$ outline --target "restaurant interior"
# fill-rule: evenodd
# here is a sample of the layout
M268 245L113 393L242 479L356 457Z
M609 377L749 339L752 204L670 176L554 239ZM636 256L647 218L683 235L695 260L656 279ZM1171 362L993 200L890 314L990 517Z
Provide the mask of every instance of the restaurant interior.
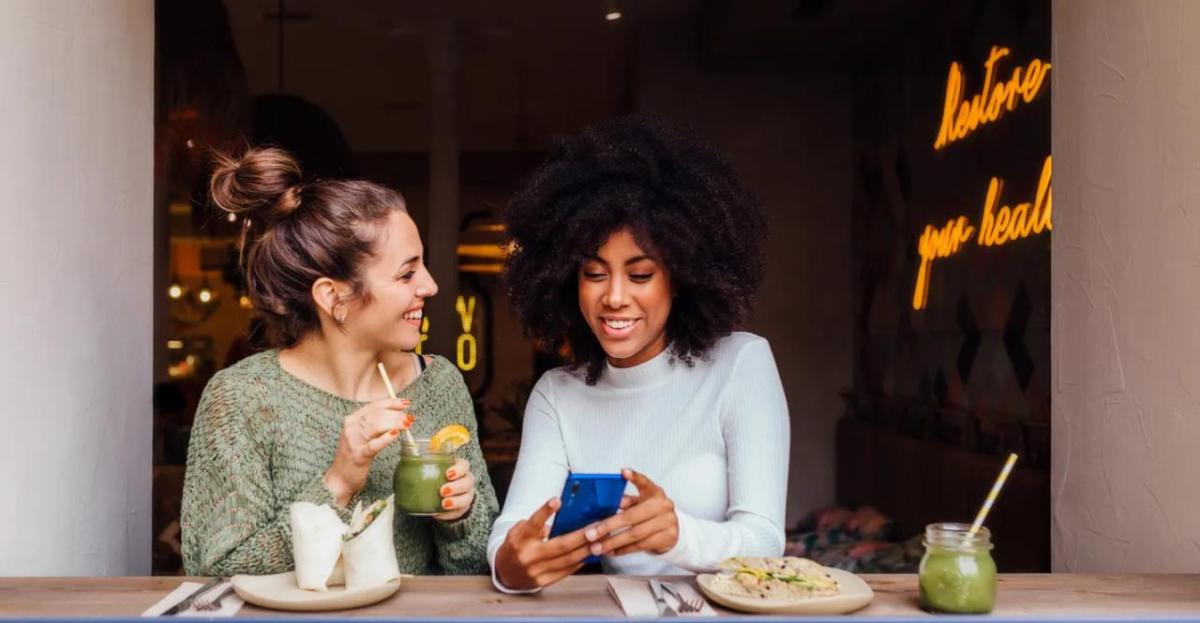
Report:
M615 0L470 2L269 0L196 0L156 3L155 168L153 574L181 573L178 518L189 431L200 394L212 374L265 346L239 273L236 243L241 224L217 210L206 195L211 150L273 143L294 152L313 177L356 176L401 190L424 239L441 292L431 303L421 349L454 361L471 389L490 475L502 500L518 451L524 403L537 377L562 361L526 340L499 287L505 202L556 140L602 120L629 114L653 115L685 127L724 154L762 205L768 221L765 280L746 329L770 340L790 407L792 433L787 508L788 552L859 573L916 572L926 523L971 520L1010 451L1021 458L989 520L1001 572L1048 572L1051 567L1051 479L1050 2L1039 0Z

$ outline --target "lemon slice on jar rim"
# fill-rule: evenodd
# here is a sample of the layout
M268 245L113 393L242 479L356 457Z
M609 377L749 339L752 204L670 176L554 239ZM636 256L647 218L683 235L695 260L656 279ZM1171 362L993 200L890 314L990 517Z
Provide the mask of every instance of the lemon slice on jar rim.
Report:
M470 434L466 427L459 424L454 424L445 427L436 432L430 439L429 446L431 452L452 452L468 443L470 439Z

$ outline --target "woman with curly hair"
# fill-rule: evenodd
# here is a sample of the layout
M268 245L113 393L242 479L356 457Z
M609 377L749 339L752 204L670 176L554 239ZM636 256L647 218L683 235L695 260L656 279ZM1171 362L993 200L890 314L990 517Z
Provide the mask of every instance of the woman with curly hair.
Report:
M781 555L789 446L788 410L770 347L764 338L733 330L748 316L761 275L760 245L766 229L756 203L736 180L729 165L712 151L655 121L626 117L596 126L560 144L511 201L505 217L514 250L503 274L511 300L529 335L547 348L567 347L571 362L540 377L526 407L519 458L504 508L493 529L488 551L497 588L506 592L536 591L579 570L588 555L600 555L606 573L665 575L712 570L726 556ZM619 472L637 489L623 500L621 513L594 525L547 540L546 522L561 504L557 497L569 472Z

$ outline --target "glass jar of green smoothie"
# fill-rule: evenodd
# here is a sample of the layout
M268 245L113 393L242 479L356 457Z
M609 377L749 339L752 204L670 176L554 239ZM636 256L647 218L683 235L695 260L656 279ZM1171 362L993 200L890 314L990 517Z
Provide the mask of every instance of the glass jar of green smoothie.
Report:
M988 529L982 528L974 534L970 534L970 525L955 523L937 523L926 526L924 545L926 549L919 567L920 600L922 607L930 611L960 614L981 614L990 612L995 606L997 588L996 567L990 552L993 547Z
M401 446L401 458L394 473L393 481L396 505L402 511L410 515L431 515L443 512L441 489L447 482L447 472L455 463L456 458L452 449L436 451L430 449L429 438L416 439L416 447L409 446L402 440L397 444Z

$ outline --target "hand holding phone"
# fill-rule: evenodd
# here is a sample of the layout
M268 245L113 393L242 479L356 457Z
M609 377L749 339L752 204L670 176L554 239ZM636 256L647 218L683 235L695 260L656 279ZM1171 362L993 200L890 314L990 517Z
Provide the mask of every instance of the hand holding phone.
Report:
M619 474L571 474L564 485L562 498L551 499L535 511L528 519L516 523L509 531L495 558L495 574L500 583L511 589L525 590L548 586L578 571L591 556L588 552L592 546L581 529L616 513L620 506L626 482ZM567 499L571 501L571 509L564 513ZM546 525L552 515L556 518L550 528Z
M621 474L584 474L570 473L564 485L561 497L562 505L556 515L549 534L550 538L571 532L608 518L618 512L626 484ZM601 557L592 555L585 559L585 563L598 563Z
M624 499L620 504L622 512L611 516L595 524L594 530L588 530L585 536L593 542L591 553L612 556L621 556L641 552L653 554L666 554L679 543L679 522L674 502L667 495L665 490L645 475L630 469L623 469L622 473L625 479L637 488L638 494Z

